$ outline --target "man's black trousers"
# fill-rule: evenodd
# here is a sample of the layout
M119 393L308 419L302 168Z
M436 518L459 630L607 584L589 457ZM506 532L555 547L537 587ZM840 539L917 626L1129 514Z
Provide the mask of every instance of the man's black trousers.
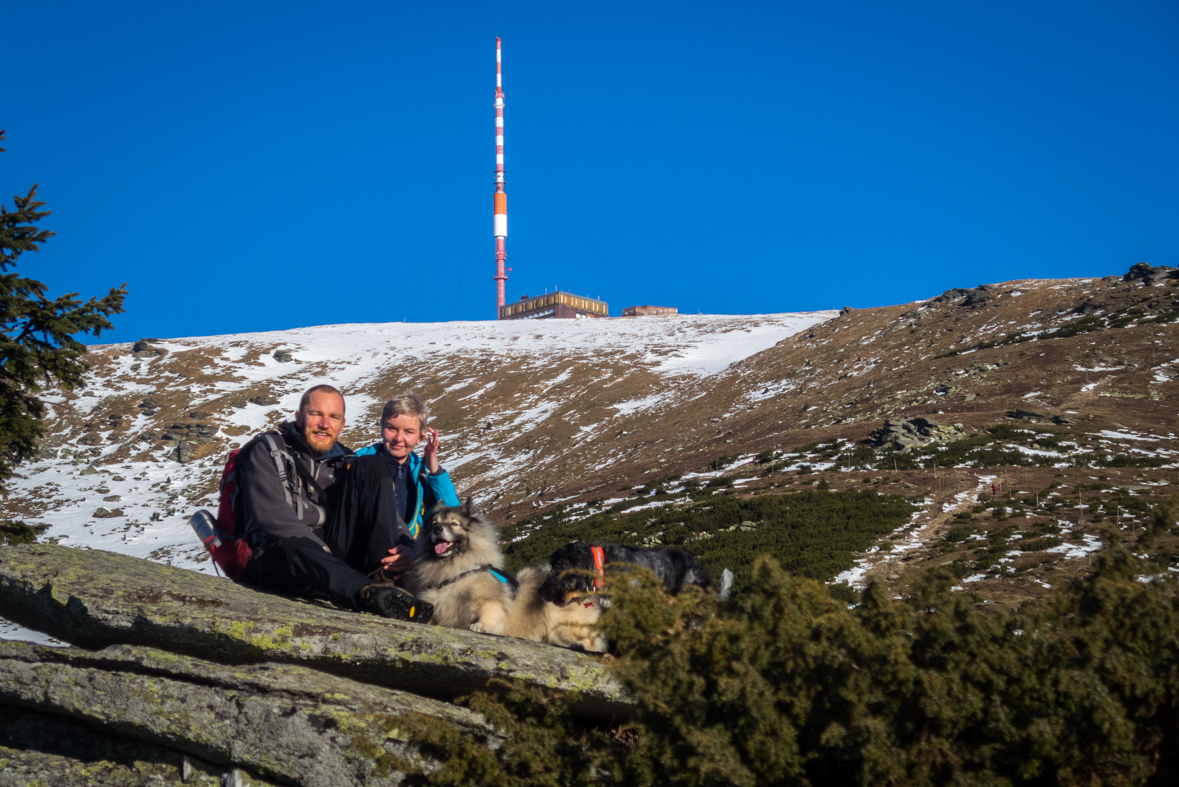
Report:
M328 521L318 534L330 549L330 553L312 538L298 537L269 541L249 560L243 580L247 584L288 595L307 597L326 597L337 605L351 608L360 589L374 581L367 576L382 566L381 561L395 545L404 545L413 550L413 541L398 513L394 485L384 461L379 456L364 456L356 458L329 490Z

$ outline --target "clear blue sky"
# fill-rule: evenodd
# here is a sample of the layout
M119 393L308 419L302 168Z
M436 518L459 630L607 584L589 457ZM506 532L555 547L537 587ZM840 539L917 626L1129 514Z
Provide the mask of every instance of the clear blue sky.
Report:
M43 2L3 8L5 79L0 110L9 152L0 155L0 194L5 205L36 181L53 214L44 224L59 233L40 255L25 255L20 269L62 291L95 295L128 281L127 311L103 341L225 333L343 322L490 319L494 314L492 214L494 38L503 37L511 299L557 287L608 300L615 315L626 305L650 303L709 313L781 312L905 302L961 286L1018 278L1119 275L1137 261L1179 266L1179 5L1172 0L1089 2L531 3Z

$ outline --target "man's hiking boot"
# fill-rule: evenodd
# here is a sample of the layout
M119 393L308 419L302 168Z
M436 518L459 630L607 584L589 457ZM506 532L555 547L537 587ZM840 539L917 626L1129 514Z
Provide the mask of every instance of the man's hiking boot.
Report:
M383 583L366 585L357 595L357 606L362 610L388 618L421 623L428 623L433 613L433 606L392 585Z

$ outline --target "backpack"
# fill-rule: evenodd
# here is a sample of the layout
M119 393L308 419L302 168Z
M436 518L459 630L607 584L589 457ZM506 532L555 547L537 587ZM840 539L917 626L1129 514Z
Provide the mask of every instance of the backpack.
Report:
M272 455L281 454L275 457L278 472L288 503L294 504L290 487L295 486L295 497L302 503L303 495L297 484L292 486L282 457L297 469L303 469L291 458L283 438L277 432L266 432L249 441L240 448L230 451L221 475L218 509L216 518L217 538L205 543L215 564L230 579L236 581L242 577L253 551L244 538L244 514L240 483L241 471L250 453L260 441L266 443Z

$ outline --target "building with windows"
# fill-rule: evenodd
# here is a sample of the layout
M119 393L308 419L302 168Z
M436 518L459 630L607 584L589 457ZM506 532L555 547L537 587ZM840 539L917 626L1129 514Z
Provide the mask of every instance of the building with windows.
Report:
M645 305L639 306L626 307L622 311L622 317L651 316L662 316L678 314L678 308L674 307L664 307L658 306Z
M563 292L555 292L550 294L535 297L523 296L519 301L499 307L499 320L563 318L573 319L609 317L608 304L604 301Z

